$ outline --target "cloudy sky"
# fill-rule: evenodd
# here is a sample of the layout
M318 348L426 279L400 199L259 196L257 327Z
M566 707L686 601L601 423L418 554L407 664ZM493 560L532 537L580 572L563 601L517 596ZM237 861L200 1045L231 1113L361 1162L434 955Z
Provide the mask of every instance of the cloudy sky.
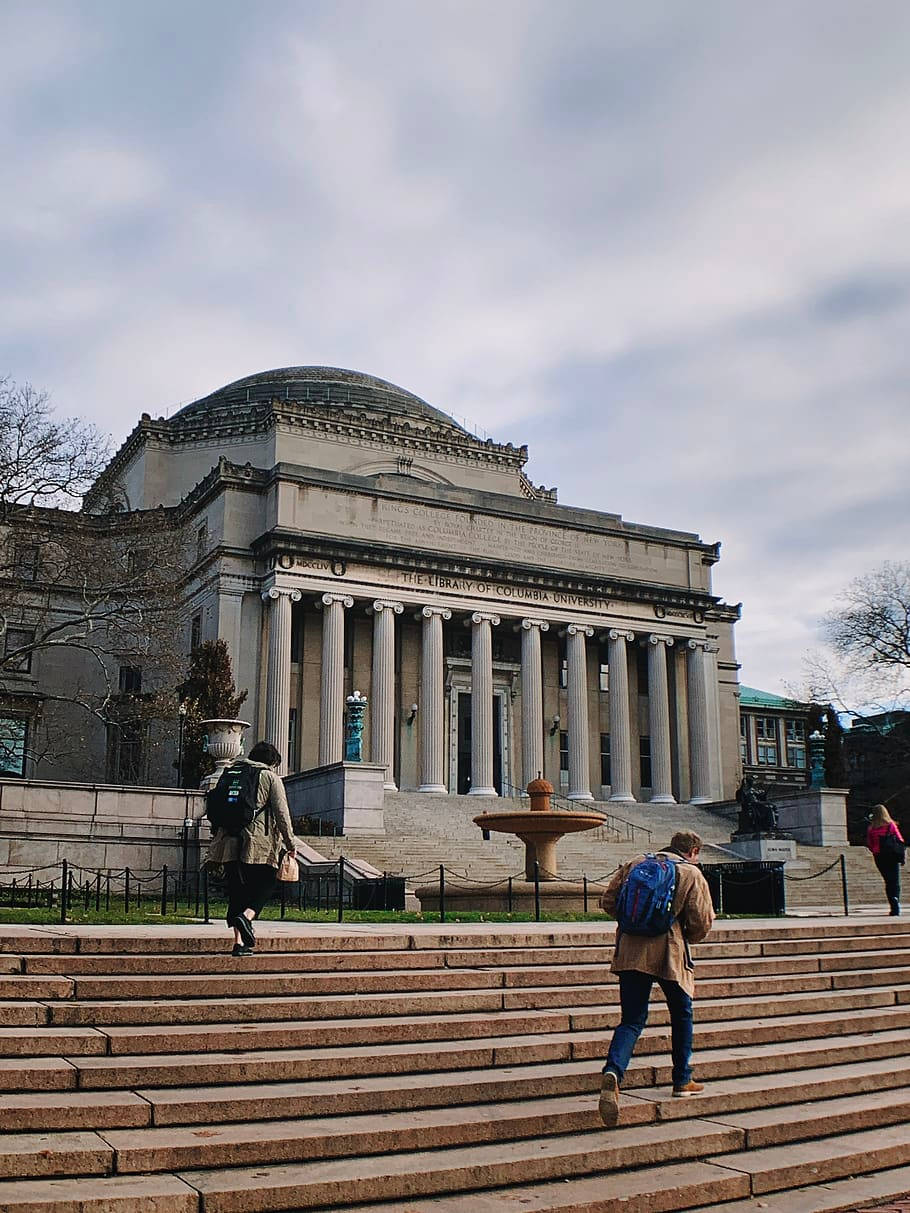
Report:
M910 5L904 0L561 0L79 0L0 0L0 370L49 390L59 411L91 418L120 442L143 410L158 416L237 377L270 367L309 363L348 366L390 379L505 441L529 443L531 478L560 488L560 501L618 512L629 520L692 530L723 545L714 590L744 609L737 642L743 682L777 692L801 685L803 653L817 643L817 620L847 580L886 559L907 558L910 324Z

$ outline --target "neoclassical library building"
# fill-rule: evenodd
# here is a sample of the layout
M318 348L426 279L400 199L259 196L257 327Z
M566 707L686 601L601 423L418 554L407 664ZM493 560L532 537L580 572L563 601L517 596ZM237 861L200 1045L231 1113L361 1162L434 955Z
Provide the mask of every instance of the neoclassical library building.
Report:
M178 511L192 548L182 616L174 621L187 655L198 642L222 637L230 652L237 687L249 692L240 714L285 754L288 772L341 761L347 696L356 690L368 698L363 759L385 767L385 787L444 794L509 794L542 772L568 799L620 802L709 802L733 797L740 773L737 670L732 632L740 611L712 595L712 571L720 548L687 531L634 524L615 514L559 504L556 491L533 484L526 474L527 447L484 440L414 394L369 375L326 367L293 367L250 375L186 406L167 419L143 416L85 500L85 510ZM173 784L171 754L136 768L137 782ZM32 671L38 700L43 679Z

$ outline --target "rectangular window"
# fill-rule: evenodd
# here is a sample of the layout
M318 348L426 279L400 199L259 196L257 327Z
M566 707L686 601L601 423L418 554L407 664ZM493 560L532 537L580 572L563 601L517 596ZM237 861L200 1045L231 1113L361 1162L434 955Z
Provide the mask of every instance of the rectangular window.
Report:
M142 687L142 671L140 667L125 666L121 666L119 670L119 690L121 694L140 694Z
M560 688L565 689L568 685L568 675L567 671L568 667L567 659L563 658L560 663L559 682Z
M31 581L37 580L39 560L39 548L37 544L26 543L15 545L14 564L15 572L22 580Z
M777 721L774 717L756 716L755 721L756 734L757 738L777 742Z
M28 721L25 717L11 716L0 716L0 775L24 779L28 746Z
M191 653L195 651L199 646L201 642L202 618L202 614L198 613L192 617L191 624L191 644L190 642Z
M118 723L111 722L107 728L108 772L109 781L116 784L137 784L141 782L143 747L143 727L140 721L126 721Z
M805 741L805 721L794 719L787 719L785 723L786 741L802 743Z
M600 692L609 692L609 669L608 664L601 662L599 666L599 688Z
M202 559L206 553L208 545L208 532L207 523L203 522L198 528L196 536L196 560L198 561Z
M8 658L18 650L26 648L35 642L35 633L33 629L13 628L8 628L4 635L4 655ZM30 673L32 666L32 652L29 651L16 658L4 663L7 671L14 673Z
M601 785L607 786L611 784L610 741L610 734L600 734Z
M750 719L747 715L740 714L740 750L741 760L745 765L750 761L749 754L749 723Z
M757 754L757 763L761 765L774 766L778 765L778 750L777 745L759 741L756 746Z
M640 783L642 787L650 788L652 784L650 738L649 736L641 736L639 740L640 768Z
M293 772L298 769L297 756L297 729L298 713L296 708L289 709L289 723L287 753L287 768L289 772Z
M806 747L801 745L788 743L786 751L787 753L787 764L792 767L803 769L807 768Z
M559 738L560 770L568 771L569 767L569 756L568 731L560 731Z

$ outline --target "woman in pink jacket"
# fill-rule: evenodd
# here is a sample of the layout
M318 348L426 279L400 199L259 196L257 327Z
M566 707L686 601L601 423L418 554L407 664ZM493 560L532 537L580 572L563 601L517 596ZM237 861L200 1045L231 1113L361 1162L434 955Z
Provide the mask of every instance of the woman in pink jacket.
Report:
M875 806L869 816L866 844L873 855L875 863L884 881L891 916L900 915L900 868L904 861L904 841L899 828L884 805L880 804Z

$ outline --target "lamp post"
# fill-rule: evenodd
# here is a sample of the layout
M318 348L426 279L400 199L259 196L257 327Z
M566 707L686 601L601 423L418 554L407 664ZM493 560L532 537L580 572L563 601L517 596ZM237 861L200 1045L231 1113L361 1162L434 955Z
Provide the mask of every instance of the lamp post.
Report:
M355 689L353 694L347 697L346 702L348 709L348 715L345 740L345 761L352 762L362 762L362 739L364 724L364 715L368 699Z
M182 834L182 873L184 885L187 877L189 832L194 824L193 818L187 815L183 821Z
M178 720L177 759L176 763L177 771L177 788L182 787L183 762L184 750L184 736L187 713L187 707L185 703L181 702L177 708Z

